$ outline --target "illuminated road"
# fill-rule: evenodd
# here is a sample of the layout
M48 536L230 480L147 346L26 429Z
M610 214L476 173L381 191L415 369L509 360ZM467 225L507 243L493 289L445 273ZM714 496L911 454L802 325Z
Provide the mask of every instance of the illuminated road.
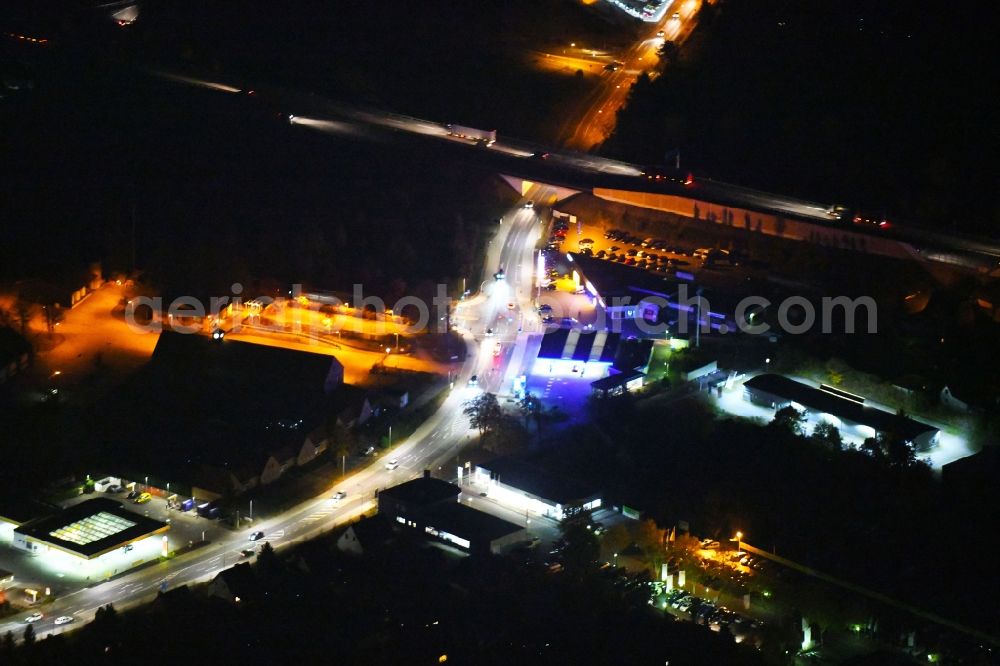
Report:
M629 89L643 71L652 71L658 62L657 51L664 40L674 41L679 47L694 30L700 0L676 0L666 14L666 18L658 23L644 24L640 38L623 54L616 57L625 65L604 77L597 90L582 102L576 113L568 113L558 138L560 143L567 147L584 151L590 150L605 140L614 128L617 112L627 100ZM681 16L677 20L672 17L675 11ZM656 35L661 29L664 34L662 38Z
M323 494L274 517L263 520L194 551L104 583L72 591L42 609L46 616L34 625L37 637L74 629L92 619L97 607L113 602L119 610L153 599L163 583L170 589L184 584L210 580L216 573L242 560L240 551L248 546L247 537L251 531L262 530L267 541L277 548L311 538L374 508L376 491L419 476L427 468L448 478L458 461L458 453L473 437L463 411L465 401L481 390L467 385L471 375L485 376L484 384L490 391L501 390L507 354L493 357L493 337L481 345L488 323L503 314L502 332L497 339L508 345L514 338L523 311L532 322L530 298L534 278L532 258L541 225L533 211L520 206L507 212L489 248L483 288L460 305L455 316L466 340L469 356L455 380L454 388L440 409L404 441L366 467L339 483L332 484ZM0 622L0 635L12 630L19 639L23 634L27 612ZM73 624L55 627L54 618L63 615L75 617ZM348 496L338 506L330 497L335 490L345 490ZM491 274L503 265L507 275L503 281L494 281ZM386 460L398 460L399 467L390 471L385 466ZM548 192L536 188L531 194L541 200Z

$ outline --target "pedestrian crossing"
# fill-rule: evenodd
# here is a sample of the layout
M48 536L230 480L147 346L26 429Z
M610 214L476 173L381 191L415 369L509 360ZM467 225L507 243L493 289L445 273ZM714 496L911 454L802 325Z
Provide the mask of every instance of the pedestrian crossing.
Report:
M328 519L334 512L334 508L329 508L316 511L303 518L299 523L305 525L310 525Z

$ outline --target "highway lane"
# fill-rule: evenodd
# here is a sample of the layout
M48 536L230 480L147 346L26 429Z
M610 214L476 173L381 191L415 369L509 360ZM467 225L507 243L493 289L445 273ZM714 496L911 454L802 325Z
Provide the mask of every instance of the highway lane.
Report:
M481 389L467 386L470 376L489 371L488 390L501 390L505 357L497 364L492 354L492 344L481 344L489 321L506 310L510 298L514 298L518 308L530 309L530 296L533 286L532 257L540 226L537 214L520 204L506 214L490 246L482 289L459 306L456 316L467 345L467 359L443 405L409 437L368 466L329 486L323 493L276 516L266 518L206 546L159 563L62 596L43 610L45 617L34 625L37 637L72 630L92 619L98 607L110 603L122 610L154 599L163 584L168 589L190 583L207 581L223 569L245 560L240 551L252 545L247 537L259 529L276 549L314 537L375 508L377 491L419 476L425 468L450 479L461 448L470 443L473 435L463 411L465 402ZM0 635L10 630L20 639L25 627L25 613L0 622ZM499 265L507 266L508 276L502 283L509 291L501 291L491 276ZM56 627L53 620L62 614L76 618L72 624ZM335 491L345 490L348 496L338 504L331 497ZM390 459L400 463L392 471L385 467ZM541 197L548 191L540 190L532 195Z

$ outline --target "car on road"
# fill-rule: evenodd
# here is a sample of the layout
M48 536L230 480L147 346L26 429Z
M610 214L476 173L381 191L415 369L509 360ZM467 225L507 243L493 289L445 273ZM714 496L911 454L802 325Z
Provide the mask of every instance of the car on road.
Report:
M385 469L390 471L394 470L399 467L399 461L395 459L388 461L385 465Z
M248 538L249 541L254 542L261 540L264 536L263 532L258 530L251 533Z
M526 209L533 209L534 207L534 202L530 200L528 201L522 206Z
M335 493L332 498L334 502L339 504L346 496L348 494L342 490Z
M679 12L674 12L672 16L672 19L676 21L679 21L681 18L681 16Z
M548 304L542 304L538 306L537 310L540 314L549 313L553 310L552 306Z
M496 342L493 349L493 356L496 357L500 356L502 352L502 345L500 342Z
M515 308L515 303L513 302L508 302L507 307L508 310L514 310Z
M37 622L43 619L44 615L38 611L27 616L24 620L25 623L32 623Z
M63 615L65 616L60 616L55 619L55 625L59 626L71 623L75 620L72 616Z
M133 501L136 504L144 504L150 502L152 499L152 495L147 492L143 492L136 497Z
M477 375L473 375L469 378L468 382L468 386L478 386L478 377Z
M665 35L665 31L663 30L659 30L656 34L657 37L659 38L663 38Z
M242 558L248 558L253 557L256 553L255 549L251 548L241 549L240 553Z
M500 281L505 279L505 272L503 268L500 268L494 275L495 280Z

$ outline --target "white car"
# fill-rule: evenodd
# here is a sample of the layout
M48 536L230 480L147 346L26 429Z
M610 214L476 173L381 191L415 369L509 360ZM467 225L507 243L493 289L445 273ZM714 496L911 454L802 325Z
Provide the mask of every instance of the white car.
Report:
M75 618L71 616L60 616L55 619L55 625L63 625L68 624L73 622Z
M395 459L388 461L385 465L385 469L391 471L396 469L399 465L399 461Z
M40 621L44 617L42 613L38 612L35 612L25 618L24 622L29 624Z
M533 209L534 205L534 202L529 200L524 204L524 208L527 209Z
M332 498L335 504L339 504L346 496L346 491L339 491L334 494L333 498Z

